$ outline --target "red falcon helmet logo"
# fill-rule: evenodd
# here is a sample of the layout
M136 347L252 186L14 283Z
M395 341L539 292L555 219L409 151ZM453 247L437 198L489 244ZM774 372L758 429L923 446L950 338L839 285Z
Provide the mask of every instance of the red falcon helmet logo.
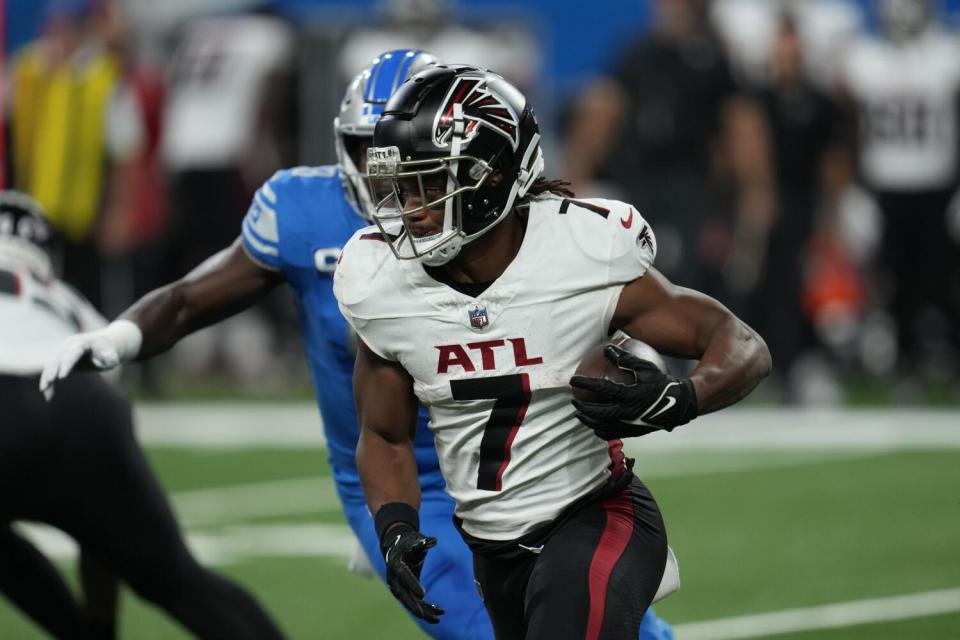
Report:
M652 233L648 225L645 224L638 235L637 240L638 245L644 248L654 248L654 243ZM633 213L631 209L631 218Z
M519 118L512 108L499 96L489 90L483 77L458 77L448 91L447 95L437 113L434 124L434 144L441 148L448 146L454 131L454 105L458 103L462 105L465 126L462 138L466 144L477 135L480 127L486 127L505 137L515 151L519 143Z

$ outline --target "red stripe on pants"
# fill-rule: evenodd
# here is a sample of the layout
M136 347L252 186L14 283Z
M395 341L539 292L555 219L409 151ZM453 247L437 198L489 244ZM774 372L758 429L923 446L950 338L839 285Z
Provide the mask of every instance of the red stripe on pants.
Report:
M626 471L625 458L622 440L618 439L608 441L608 454L611 462L608 468L611 472L611 479L614 480L619 478Z
M606 518L605 527L591 561L588 577L590 607L586 635L586 640L596 640L600 636L605 612L608 583L613 570L626 548L633 531L633 503L629 487L619 494L604 500L603 505Z

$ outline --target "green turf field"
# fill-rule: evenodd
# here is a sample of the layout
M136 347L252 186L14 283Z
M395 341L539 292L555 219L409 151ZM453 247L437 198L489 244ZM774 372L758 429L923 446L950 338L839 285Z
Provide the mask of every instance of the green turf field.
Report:
M767 637L789 640L960 639L960 448L908 448L879 451L809 447L799 450L780 448L656 451L641 455L636 467L659 501L681 566L682 590L657 605L658 612L677 626L679 640ZM351 539L339 513L323 451L317 447L220 449L163 446L149 448L150 457L202 557L253 590L293 638L418 638L418 630L379 584L346 571ZM137 639L188 637L164 617L127 594L122 603L122 636ZM44 637L7 604L0 604L0 639ZM817 630L812 621L842 620L842 627ZM792 616L784 610L813 607L813 611ZM912 596L907 600L886 605L882 598ZM734 624L716 620L747 616ZM782 634L771 629L807 629ZM868 601L851 609L851 601Z

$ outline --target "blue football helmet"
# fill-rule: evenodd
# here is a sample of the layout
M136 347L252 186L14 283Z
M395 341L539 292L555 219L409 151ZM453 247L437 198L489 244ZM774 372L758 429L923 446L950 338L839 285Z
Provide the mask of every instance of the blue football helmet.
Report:
M371 144L375 126L380 117L389 98L407 78L438 62L434 56L417 49L399 49L383 53L374 59L370 66L362 70L351 82L346 90L341 103L339 114L334 120L335 146L344 188L349 202L359 214L368 220L372 219L373 202L368 189L364 171L360 165L366 161L366 150Z

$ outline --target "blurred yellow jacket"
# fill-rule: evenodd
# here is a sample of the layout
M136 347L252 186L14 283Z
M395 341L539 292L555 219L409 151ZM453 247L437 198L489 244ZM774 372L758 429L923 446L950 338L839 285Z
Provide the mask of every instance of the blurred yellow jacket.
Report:
M71 241L82 241L91 235L102 205L106 156L106 117L110 100L120 75L120 65L116 58L102 48L90 47L80 51L63 64L53 64L41 43L26 47L15 59L12 76L12 130L14 183L18 189L29 193L42 205L53 224Z

